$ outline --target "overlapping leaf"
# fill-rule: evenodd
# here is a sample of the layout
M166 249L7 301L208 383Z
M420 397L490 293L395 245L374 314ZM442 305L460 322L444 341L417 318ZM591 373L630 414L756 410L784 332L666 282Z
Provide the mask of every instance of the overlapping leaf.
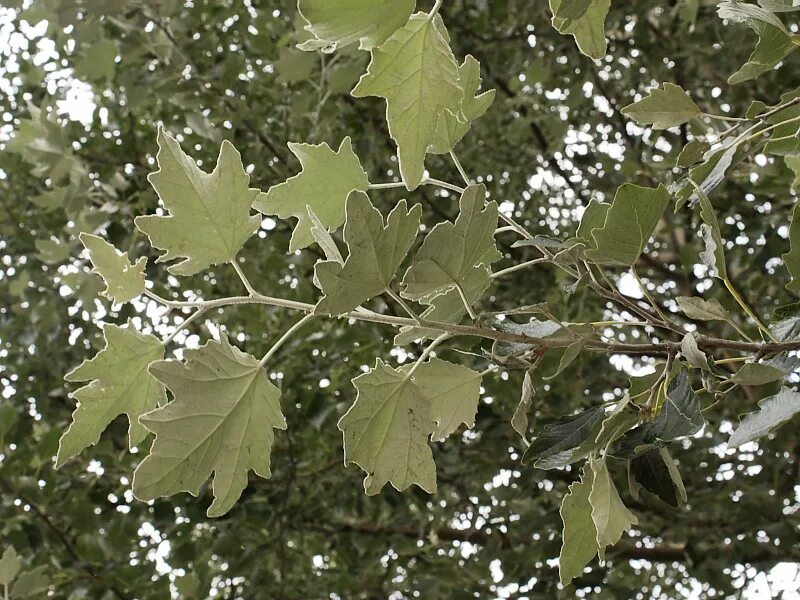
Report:
M119 253L116 248L100 237L86 233L81 233L79 237L84 246L87 250L93 266L93 271L101 276L106 285L106 289L102 293L117 303L125 303L141 294L145 288L145 274L146 258L140 258L134 263L129 262L127 253Z
M639 524L637 517L627 509L621 499L609 472L605 457L601 458L592 458L589 463L591 469L594 475L589 500L592 507L592 517L596 530L596 538L599 557L603 560L606 547L617 543L625 532L633 525Z
M344 230L344 235L350 253L343 265L334 260L319 262L315 267L315 277L325 296L318 302L315 313L338 315L353 309L366 300L387 290L416 237L422 208L417 204L408 211L405 199L398 203L388 216L385 227L380 212L373 207L367 195L361 192L352 192L347 202L347 220Z
M104 327L105 347L93 358L84 362L65 376L67 382L91 382L72 394L79 403L72 416L73 420L67 431L61 436L56 462L57 468L90 445L96 444L105 428L120 414L126 414L129 422L129 446L134 447L147 436L147 431L139 422L140 416L165 402L165 393L162 385L147 372L151 363L163 358L164 348L158 339L150 335L140 334L130 321L125 328L110 323Z
M315 37L297 46L304 50L314 50L321 49L325 52L332 52L349 44L358 43L360 49L369 50L381 44L396 30L405 25L415 6L415 0L298 0L298 10L307 24L305 28Z
M607 43L604 30L606 17L611 4L611 0L560 0L550 0L550 7L553 14L552 25L560 33L572 35L582 53L594 59L600 59L605 56L607 49Z
M443 154L451 151L470 129L471 123L483 115L491 105L495 97L495 90L491 90L478 94L481 85L480 64L473 56L467 55L463 63L459 68L460 83L463 93L463 99L461 105L461 112L458 116L447 110L440 115L434 141L427 151L432 153Z
M196 495L207 478L213 474L213 502L208 510L208 517L220 516L231 509L246 486L249 469L264 478L270 477L270 455L274 437L273 428L286 429L286 423L280 408L280 392L268 379L266 372L256 359L235 347L223 336L220 342L211 341L197 349L185 350L185 361L167 360L151 364L150 372L169 388L174 398L172 402L141 417L141 423L156 435L150 454L141 462L134 474L133 491L140 500L149 500L183 491Z
M302 169L300 173L258 195L252 207L265 214L286 218L294 217L298 219L289 246L291 252L307 247L313 243L312 222L308 215L308 206L313 211L322 225L332 230L338 229L345 221L347 198L354 189L364 192L369 188L368 178L353 150L350 138L346 136L335 153L326 143L315 145L289 142L289 148L300 162Z
M789 229L789 235L790 251L782 255L784 263L791 277L791 281L786 284L786 288L795 292L800 292L800 208L800 202L793 207L792 216L792 220Z
M561 584L565 586L573 579L582 574L585 567L597 554L597 530L592 517L592 506L589 499L592 488L593 472L569 486L569 493L564 497L560 510L560 514L563 524L562 543L559 559L559 572Z
M372 50L372 58L368 70L351 93L354 97L375 96L385 98L387 105L386 116L390 134L397 144L401 175L407 187L414 190L421 182L424 172L424 159L428 148L434 141L439 118L446 110L462 120L461 107L463 96L458 66L449 45L449 40L440 16L431 17L425 13L416 13L382 45Z
M480 374L461 366L434 359L420 365L412 375L410 367L393 369L378 358L374 369L353 379L357 392L357 399L338 423L344 439L345 463L357 463L367 474L363 484L368 495L378 494L387 482L401 491L414 484L429 492L436 491L436 479L435 466L428 440L441 440L455 431L462 422L471 427L477 406L480 383Z
M586 251L586 257L595 262L608 262L632 265L642 252L670 200L670 194L663 185L655 189L647 188L627 183L619 187L612 203L606 212L603 227L592 229L594 247Z
M159 150L157 156L159 170L150 174L148 178L170 215L166 216L140 216L135 219L136 226L148 236L152 245L167 252L159 257L157 263L185 258L167 269L175 275L192 275L212 265L231 261L260 225L261 218L250 214L250 207L259 190L248 188L249 180L238 152L230 142L223 141L217 163L212 173L206 173L199 168L193 159L184 153L175 139L160 128L158 136Z

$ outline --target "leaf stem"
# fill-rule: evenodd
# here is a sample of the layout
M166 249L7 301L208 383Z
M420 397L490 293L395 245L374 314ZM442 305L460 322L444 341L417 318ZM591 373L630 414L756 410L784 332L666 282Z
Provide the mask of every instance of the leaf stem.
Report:
M442 0L436 0L435 4L434 5L428 14L428 18L431 19L437 14L442 4Z
M462 165L453 150L450 150L449 154L454 163L456 168L467 186L471 185L471 181L467 175Z
M533 265L549 262L551 260L547 257L540 257L540 258L529 260L498 271L491 274L491 278L493 279L502 277L510 273L526 268Z
M230 263L233 267L248 293L249 295L254 296L258 294L244 273L241 267L238 263L236 259L234 259Z
M387 287L385 291L407 314L419 324L420 320L419 316L415 313L408 303L398 294L394 292L394 291Z
M745 118L728 116L724 115L719 115L707 113L703 112L702 116L713 119L722 121L741 122L746 122L750 119Z
M800 116L798 116L793 118L773 124L751 135L743 141L748 142L756 138L761 135L777 128L778 127L791 123L800 121Z
M259 362L259 368L263 368L267 363L288 340L300 329L309 322L314 319L317 315L309 313L305 315L284 333L267 352Z
M456 288L469 316L473 321L477 321L477 316L470 304L468 300L462 287L458 284L456 284Z
M726 276L723 280L726 288L745 313L751 318L758 327L771 341L775 341L774 336L753 311L729 279Z
M445 181L434 178L427 177L422 180L421 185L435 185L455 192L460 194L464 192L464 188L455 185Z
M748 334L731 319L726 319L726 322L741 336L745 339L752 342L753 340Z
M200 306L196 311L181 323L176 325L174 331L165 339L160 343L165 347L176 338L179 333L186 328L193 322L197 320L207 312L209 308L205 306Z
M449 333L445 332L433 340L425 349L411 368L406 374L405 379L409 379L419 367L430 355L435 348L451 336Z
M405 182L399 182L371 183L369 184L368 189L387 189L400 188L405 187Z

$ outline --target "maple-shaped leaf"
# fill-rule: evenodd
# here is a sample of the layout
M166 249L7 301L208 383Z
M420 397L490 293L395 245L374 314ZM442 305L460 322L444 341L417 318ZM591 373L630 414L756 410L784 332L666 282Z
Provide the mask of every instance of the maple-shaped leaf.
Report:
M440 115L437 126L433 143L428 149L429 153L444 154L450 152L467 133L471 127L471 123L483 115L493 103L495 96L495 90L489 90L478 94L481 85L480 64L472 55L467 55L463 63L459 68L460 82L463 93L460 116L446 110Z
M481 374L467 367L436 358L432 358L418 367L413 374L413 380L430 406L430 416L435 425L429 439L435 442L444 440L458 429L462 423L469 428L474 426L480 396ZM400 370L407 373L410 369L410 365Z
M150 454L141 462L134 474L133 494L142 501L186 491L197 497L201 486L213 473L213 502L207 512L209 517L220 516L229 511L246 488L249 469L265 479L270 477L270 454L274 439L273 428L286 429L279 401L282 392L268 381L267 373L258 360L235 347L223 336L221 341L210 341L197 349L185 350L185 361L169 360L153 363L149 371L172 391L174 401L141 417L141 423L156 435Z
M353 190L366 191L369 186L368 178L352 148L351 138L345 137L335 153L326 143L315 145L300 143L288 143L289 148L300 162L302 169L300 173L258 195L253 205L256 210L269 215L276 215L281 218L296 217L298 221L290 241L289 251L293 252L313 244L315 240L312 231L313 224L308 215L309 206L320 223L331 230L337 230L345 221L346 200Z
M356 462L367 474L364 483L366 494L373 495L378 493L388 481L400 492L414 483L431 494L436 490L436 478L435 467L428 439L434 427L430 411L430 405L410 376L385 364L381 359L376 359L376 365L372 370L353 379L357 392L356 401L338 423L338 428L343 432L345 465Z
M139 333L130 321L125 327L109 324L104 327L103 332L106 344L93 358L84 362L65 376L67 382L91 382L72 394L79 403L72 416L73 420L67 431L61 436L56 462L57 468L89 446L97 443L103 431L119 414L127 414L129 422L129 447L135 447L149 434L138 420L141 415L164 403L166 399L163 386L147 372L151 363L164 357L164 347L155 336Z
M189 276L213 265L232 261L244 244L260 226L261 218L250 213L250 207L259 190L249 188L249 177L244 169L240 155L228 140L222 143L217 163L212 173L203 172L191 157L184 153L175 139L160 128L158 136L159 150L157 156L159 170L149 175L148 179L170 214L166 216L149 215L137 217L135 221L137 227L148 236L152 245L166 251L156 262L162 262L185 258L167 269L173 274Z
M651 90L647 96L636 102L624 107L620 112L630 117L640 124L652 125L654 129L667 129L681 125L702 114L702 110L698 107L685 90L679 86L671 83L664 83L662 88L657 87Z
M488 265L501 258L494 241L498 210L495 202L485 203L486 189L483 184L469 186L461 196L459 214L454 223L448 222L439 223L429 233L415 256L412 264L404 275L402 295L429 304L435 297L460 287L466 297L466 288L479 289L490 282L490 272Z
M414 189L421 183L424 173L424 160L429 145L434 142L439 116L447 110L461 118L461 103L463 96L458 66L449 45L449 39L439 14L432 17L425 13L416 13L382 45L372 50L372 57L368 69L351 93L355 97L375 96L385 98L387 105L386 117L390 134L397 144L401 175L408 189Z
M306 22L305 29L315 37L297 46L302 49L311 51L319 49L327 53L333 52L337 49L358 42L361 50L369 50L385 41L396 30L405 24L415 7L415 0L298 0L298 11Z
M421 212L420 204L407 210L406 200L401 200L388 216L385 228L381 213L373 207L367 195L362 192L352 192L347 202L347 219L344 231L344 237L350 253L343 265L335 260L318 262L315 267L315 279L325 295L316 306L315 313L338 315L352 310L366 300L385 291L392 281L398 268L405 258L417 234Z
M134 263L129 262L127 253L120 253L114 246L98 236L86 233L81 233L79 238L88 252L93 268L93 272L101 276L106 285L106 289L101 293L116 303L125 303L138 296L145 291L145 274L146 258L140 258Z

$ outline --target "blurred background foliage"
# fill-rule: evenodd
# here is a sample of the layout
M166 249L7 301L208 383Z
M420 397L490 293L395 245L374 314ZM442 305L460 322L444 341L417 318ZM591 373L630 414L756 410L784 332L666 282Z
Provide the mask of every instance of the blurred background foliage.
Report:
M79 250L78 231L96 231L133 256L153 254L132 218L156 209L158 199L145 178L154 168L157 126L161 124L207 167L214 163L221 140L230 139L242 154L254 186L265 190L300 169L285 142L338 143L347 134L373 182L398 175L379 99L354 100L348 93L366 67L367 54L348 48L331 57L294 49L304 36L291 1L2 0L0 18L0 545L15 547L27 570L42 567L54 598L475 598L694 598L777 597L797 588L800 439L790 424L752 450L726 451L723 442L738 414L753 409L754 398L742 391L704 414L710 422L703 435L675 447L690 503L676 513L650 496L638 502L624 496L641 523L607 558L564 591L557 584L561 499L576 470L547 472L520 465L521 442L508 423L520 396L521 370L488 376L475 430L434 447L440 490L431 496L417 489L365 497L358 467L344 469L337 420L355 398L350 379L377 356L397 365L420 348L393 349L391 327L322 320L293 339L273 368L290 429L277 433L270 480L253 479L239 504L226 517L211 521L203 515L209 499L181 495L144 505L131 497L130 476L143 452L128 453L124 419L118 419L98 444L57 472L52 460L74 405L61 376L103 345L98 323L134 321L141 331L165 334L182 315L141 300L118 308L97 296L103 285ZM578 53L573 40L552 29L546 3L523 0L447 0L441 9L458 59L469 53L481 61L485 88L497 88L497 100L458 148L466 170L486 183L493 198L533 232L567 238L591 196L609 199L622 182L650 185L677 179L676 156L690 140L709 131L700 123L657 133L634 126L618 110L659 82L679 83L708 112L743 115L753 99L775 105L781 94L800 85L797 62L735 87L725 81L748 57L756 38L746 27L722 23L712 1L615 1L606 23L609 54L596 63ZM785 251L791 175L779 162L757 156L743 158L714 196L726 238L735 242L728 255L733 278L763 315L791 300L778 256ZM622 393L635 360L584 354L561 378L536 385L532 426ZM682 210L661 222L641 273L666 299L699 291L715 297L708 278L694 270L699 248L695 211ZM249 277L263 293L310 302L318 296L310 278L318 250L286 255L292 223L269 220L244 249ZM494 285L481 307L488 311L547 301L559 306L563 321L610 316L609 307L584 289L566 299L559 272L548 268L520 271ZM238 345L257 356L297 317L279 308L230 306L177 338L194 346L224 327ZM151 260L147 274L161 295L214 297L239 294L241 285L229 265L178 281ZM408 199L422 202L427 225L456 216L457 200L443 191L423 186ZM507 258L498 268L535 257L532 249L510 249L513 234L497 238ZM435 178L459 180L447 157L430 156L428 167ZM389 189L370 194L384 212L405 194ZM450 350L445 358L469 364L476 358Z

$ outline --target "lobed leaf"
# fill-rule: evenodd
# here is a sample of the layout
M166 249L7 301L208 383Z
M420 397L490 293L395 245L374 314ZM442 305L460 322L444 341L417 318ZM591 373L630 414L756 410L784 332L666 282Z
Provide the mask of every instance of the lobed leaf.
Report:
M143 257L138 259L135 264L129 261L127 252L121 254L113 245L98 236L82 232L79 237L87 251L93 266L93 272L101 276L107 288L101 293L115 302L121 304L129 301L143 293L145 289L145 275L144 271L147 259Z
M686 91L676 84L664 83L661 89L656 87L644 98L623 108L621 112L635 120L638 124L651 125L655 129L667 129L681 125L702 114L702 110L694 103Z
M734 448L758 439L770 433L791 419L800 412L800 394L789 388L784 387L776 395L763 399L759 403L759 410L745 415L729 439L728 446Z

